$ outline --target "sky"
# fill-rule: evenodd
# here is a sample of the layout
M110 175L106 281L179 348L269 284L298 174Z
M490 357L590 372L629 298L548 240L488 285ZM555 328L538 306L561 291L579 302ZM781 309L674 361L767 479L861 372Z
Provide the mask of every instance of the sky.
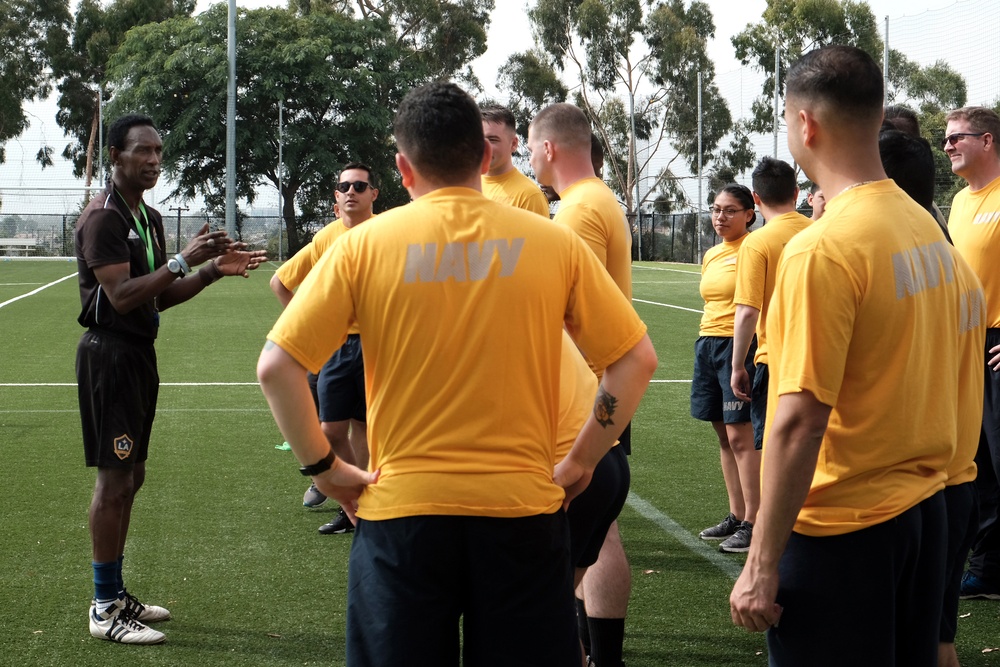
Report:
M36 192L15 192L9 188L69 186L75 187L83 184L72 178L71 167L58 155L67 142L54 119L55 107L54 98L46 102L33 103L27 108L32 118L32 127L21 138L6 142L7 162L0 166L0 195L4 199L0 213L15 212L13 208L39 207L62 211L65 197L72 199L75 195L60 196L46 192L41 196ZM471 64L482 85L486 96L500 97L495 86L496 73L510 55L533 47L526 10L529 5L528 0L496 0L496 8L491 18L488 35L488 50ZM758 22L767 4L766 0L708 0L716 25L716 35L709 45L709 53L716 65L717 78L741 68L733 53L731 38L749 24ZM886 15L892 20L968 3L975 0L868 0L882 30ZM35 162L34 155L44 142L56 148L56 166L42 171ZM163 208L179 205L177 201L163 201L170 188L162 182L149 198ZM239 7L248 9L266 6L285 6L284 0L236 0ZM277 193L271 197L265 193L259 200L263 205L276 205ZM199 0L195 11L199 13L218 1Z

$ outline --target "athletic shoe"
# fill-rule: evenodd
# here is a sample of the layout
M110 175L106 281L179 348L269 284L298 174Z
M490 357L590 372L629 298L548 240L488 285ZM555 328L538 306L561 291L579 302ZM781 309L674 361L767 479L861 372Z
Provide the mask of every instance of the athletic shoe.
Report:
M342 534L354 532L354 526L344 511L340 509L334 519L319 528L318 532L325 535L334 534Z
M742 522L736 518L734 514L730 513L723 521L716 525L699 532L699 537L704 540L714 541L715 540L723 540L735 534Z
M310 508L316 508L322 506L327 500L327 496L319 492L315 484L311 484L303 496L303 506Z
M172 617L168 609L159 606L143 604L134 596L126 590L124 592L124 598L120 598L119 601L124 600L125 606L136 619L143 623L157 622L168 620ZM96 600L92 598L91 603L92 612L96 604Z
M732 553L741 553L749 551L752 537L752 532L753 524L747 521L743 521L735 533L720 544L719 549L721 552Z
M137 620L127 606L125 598L120 598L102 607L92 606L89 615L89 624L91 635L97 638L125 644L156 644L164 642L166 638L164 634L148 627Z
M160 606L145 604L142 603L125 589L124 594L124 598L127 608L137 620L143 623L148 623L169 620L171 617L170 611L165 608Z
M991 584L967 570L962 577L960 592L960 599L979 599L1000 600L1000 587Z

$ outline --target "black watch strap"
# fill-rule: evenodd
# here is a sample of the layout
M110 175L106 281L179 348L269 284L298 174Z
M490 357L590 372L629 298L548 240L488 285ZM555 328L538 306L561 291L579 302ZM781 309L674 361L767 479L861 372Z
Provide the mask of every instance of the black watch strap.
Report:
M322 459L314 464L300 467L301 474L305 476L312 476L320 474L330 469L335 461L336 457L331 447L328 454Z

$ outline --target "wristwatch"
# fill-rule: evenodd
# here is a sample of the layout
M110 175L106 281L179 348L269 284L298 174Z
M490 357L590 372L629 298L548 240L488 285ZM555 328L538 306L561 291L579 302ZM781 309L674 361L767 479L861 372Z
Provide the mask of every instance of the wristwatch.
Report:
M301 474L305 476L312 476L320 474L330 469L336 457L331 447L328 454L322 459L314 464L300 467Z
M172 257L167 261L166 265L169 271L174 274L182 278L185 276L186 272L180 262L175 258L177 257Z

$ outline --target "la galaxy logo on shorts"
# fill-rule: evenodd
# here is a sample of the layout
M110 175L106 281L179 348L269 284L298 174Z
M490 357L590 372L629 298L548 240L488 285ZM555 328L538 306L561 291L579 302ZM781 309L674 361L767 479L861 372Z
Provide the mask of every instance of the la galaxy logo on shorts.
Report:
M132 451L134 443L132 439L127 434L123 434L113 441L114 451L115 455L121 460L124 460L129 457Z

